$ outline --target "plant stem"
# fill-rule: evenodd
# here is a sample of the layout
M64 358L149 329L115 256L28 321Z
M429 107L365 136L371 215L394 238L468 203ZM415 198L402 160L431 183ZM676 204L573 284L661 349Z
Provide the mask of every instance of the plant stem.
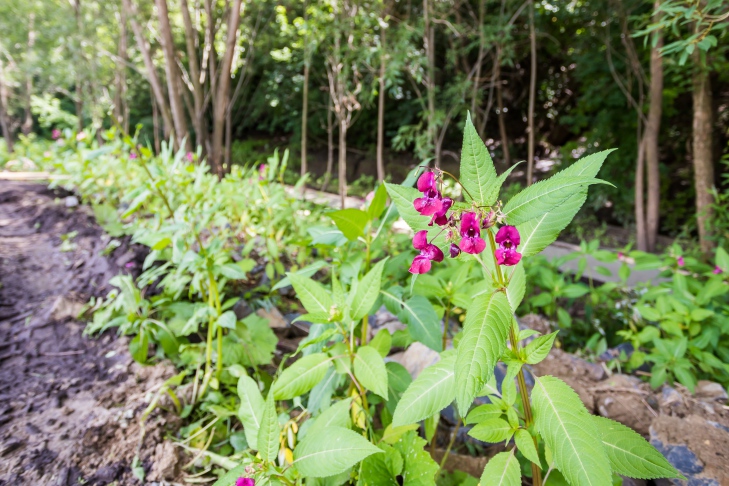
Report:
M368 317L369 316L365 315L362 321L361 332L361 345L367 345L368 341ZM369 225L368 227L368 236L366 240L366 246L365 269L365 274L370 270L371 255L370 249L371 243L371 239L369 235Z
M527 429L533 424L533 417L530 400L524 376L523 366L521 367L517 375L517 380L524 411L525 425ZM503 290L506 291L505 283L502 272L495 255L496 245L493 233L489 228L487 230L490 246L499 283ZM512 351L518 356L521 356L521 352L518 337L513 323L509 327L509 338ZM538 464L532 463L532 482L533 486L542 486L541 470ZM536 437L532 436L536 450L538 450L538 446Z
M443 469L451 450L456 438L462 422L460 418L459 418L448 445L439 466L439 471Z
M442 350L446 349L447 340L449 325L449 316L451 308L451 304L449 300L444 316L444 325L442 339Z

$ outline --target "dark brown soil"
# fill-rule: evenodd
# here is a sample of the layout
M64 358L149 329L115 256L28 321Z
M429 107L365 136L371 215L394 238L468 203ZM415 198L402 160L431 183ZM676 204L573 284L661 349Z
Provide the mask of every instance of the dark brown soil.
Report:
M140 442L139 414L157 387L175 371L163 366L141 367L131 361L127 348L127 339L108 333L99 339L83 336L84 324L76 318L90 297L107 294L109 279L124 270L132 271L140 265L144 255L124 241L108 257L101 255L109 241L86 206L65 207L67 194L54 192L39 184L0 181L0 485L42 484L59 486L83 484L139 484L131 472L131 461L138 453L142 465L149 469L155 446L163 440L162 422L174 426L174 420L162 420L153 413L146 423L146 438Z

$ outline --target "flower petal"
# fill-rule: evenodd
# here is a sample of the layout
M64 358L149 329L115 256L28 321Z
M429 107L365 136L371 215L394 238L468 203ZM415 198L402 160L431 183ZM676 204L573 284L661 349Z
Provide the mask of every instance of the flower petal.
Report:
M431 268L431 262L427 257L422 255L417 255L414 259L409 269L409 272L415 274L423 274L428 272Z
M434 261L439 262L443 261L444 255L440 248L432 244L428 244L426 248L421 251L421 255L426 257L430 260Z
M438 212L442 207L442 201L436 197L432 197L424 196L425 197L414 199L414 205L415 209L422 215L429 216L434 214Z
M471 254L479 254L484 250L486 245L484 240L479 237L464 237L461 241L460 247L463 252Z
M415 249L422 250L428 246L427 237L427 230L422 230L417 232L414 236L413 241L413 246Z
M515 247L520 244L520 235L517 229L513 226L505 225L500 228L497 233L495 239L496 243L501 244L505 242L508 242Z
M450 248L450 255L452 258L456 258L460 255L461 251L460 247L454 243L451 243Z
M426 192L430 190L437 190L436 178L434 173L428 170L422 174L419 178L417 182L417 186L418 190L422 192Z

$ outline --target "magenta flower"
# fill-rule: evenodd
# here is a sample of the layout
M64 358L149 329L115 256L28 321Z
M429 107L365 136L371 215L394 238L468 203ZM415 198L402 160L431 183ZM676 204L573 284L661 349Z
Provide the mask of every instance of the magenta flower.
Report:
M451 258L455 258L459 256L461 252L461 251L460 247L456 244L455 243L451 243L450 248L450 254Z
M490 211L484 218L481 225L482 229L487 229L491 227L495 224L496 220L496 214L494 211Z
M518 230L513 226L506 225L500 228L496 235L495 240L499 245L495 252L496 259L499 265L512 266L518 264L521 259L521 253L517 252L516 248L520 243L520 236Z
M417 187L419 191L424 193L430 191L437 191L437 185L436 178L434 173L430 171L425 171L419 178L417 182Z
M266 172L267 168L265 164L260 164L258 169L259 175L259 181L261 181L265 180Z
M478 219L475 213L472 212L462 213L460 232L462 237L460 247L463 252L471 254L477 254L482 252L485 248L485 242L481 237L481 231Z
M429 171L423 173L419 178L417 184L417 188L423 193L423 197L414 200L414 208L422 215L429 216L434 215L442 210L443 203L441 195L437 188L437 183L435 174Z
M255 482L254 479L241 477L236 480L235 486L255 486Z
M677 264L679 267L683 267L685 265L684 258L681 256L680 255L677 259Z
M717 265L716 265L713 271L714 274L719 274L723 273L722 269Z
M131 152L129 158L131 159L135 159L137 158L137 154L135 152Z
M448 210L449 210L453 203L452 199L446 197L441 200L442 204L441 208L438 212L434 213L429 226L432 226L434 223L440 226L446 225L448 221L446 214Z
M441 262L444 257L443 252L436 246L427 242L427 230L421 230L414 235L413 242L413 247L418 250L420 250L420 254L414 258L409 270L412 274L420 274L427 273L431 268L431 261Z
M61 136L61 131L58 129L53 129L52 132L52 139L54 140L58 140Z
M187 160L190 162L192 162L194 157L192 152L187 152L186 155Z

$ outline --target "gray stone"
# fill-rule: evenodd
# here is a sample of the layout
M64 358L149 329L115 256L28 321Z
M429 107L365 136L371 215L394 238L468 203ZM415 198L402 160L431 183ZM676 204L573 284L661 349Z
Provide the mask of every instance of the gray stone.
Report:
M64 205L69 208L78 206L79 205L79 201L77 197L75 196L67 196L64 200Z
M729 396L721 384L705 380L699 380L695 388L695 393L696 397L707 400L710 400L722 402L726 402Z
M440 359L439 353L431 349L419 342L414 342L404 352L396 353L388 357L388 361L398 362L405 367L414 380L426 367L436 364Z

